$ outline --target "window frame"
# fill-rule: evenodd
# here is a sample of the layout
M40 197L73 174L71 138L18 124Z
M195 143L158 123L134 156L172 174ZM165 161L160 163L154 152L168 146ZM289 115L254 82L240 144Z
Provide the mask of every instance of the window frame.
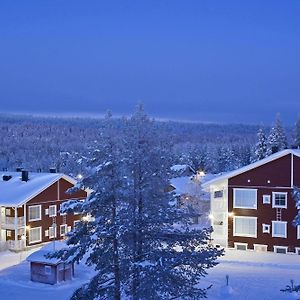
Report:
M50 239L54 239L57 238L57 226L51 226L48 228L49 232L48 238ZM51 231L52 227L54 230L54 235L51 235Z
M300 225L297 225L297 239L300 239Z
M234 242L234 249L240 251L247 251L248 249L248 243L236 242ZM245 249L238 249L238 246L244 246L247 248Z
M233 236L248 237L253 238L257 238L257 217L249 216L234 216L233 219ZM255 220L255 234L242 234L238 233L237 235L235 228L236 223L236 219L250 219Z
M48 213L49 217L56 217L57 215L57 205L50 205L48 209L49 215ZM53 215L50 214L51 208L51 207L55 207L55 214Z
M233 208L249 209L256 210L257 210L257 189L245 188L234 188L233 191ZM236 191L255 191L255 206L253 207L241 206L237 206L236 203Z
M263 204L271 204L271 195L268 195L264 194L263 197Z
M265 252L269 251L266 249L268 249L268 245L264 244L253 244L253 250L256 252ZM265 250L260 250L256 248L262 248Z
M262 226L262 232L265 233L270 233L271 231L271 226L272 225L268 224L263 223ZM268 229L266 230L265 231L264 226L267 226Z
M30 205L32 206L28 206L28 220L29 222L38 221L42 219L42 206L40 205ZM30 211L32 208L36 208L37 206L39 209L39 213L40 217L38 218L31 219L30 216Z
M61 225L60 226L60 236L65 236L66 235L68 231L67 232L68 227L67 224L63 224ZM64 227L65 228L65 232L63 235L61 229Z
M272 192L272 208L285 208L286 210L287 206L287 194L289 193L285 192ZM285 195L285 205L276 205L275 202L275 197L277 194L284 195Z
M279 254L287 254L288 252L288 246L278 246L274 245L273 247L274 251L274 253ZM276 250L279 249L285 249L285 253L278 253Z
M287 221L272 221L272 237L279 238L287 238ZM274 234L274 223L280 223L285 225L285 234L283 237L282 235Z
M38 227L33 227L29 229L28 240L29 242L28 243L30 244L42 242L42 227L40 226ZM32 241L31 238L31 232L32 230L36 230L38 229L39 231L40 238L41 239Z

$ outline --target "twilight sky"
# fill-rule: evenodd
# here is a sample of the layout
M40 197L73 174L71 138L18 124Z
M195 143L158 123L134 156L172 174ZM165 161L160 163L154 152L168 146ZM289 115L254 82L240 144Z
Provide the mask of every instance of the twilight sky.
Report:
M235 122L256 123L263 122L267 125L274 120L275 114L279 112L285 124L293 124L300 111L300 0L252 0L246 1L218 0L119 0L94 1L58 0L1 0L0 8L0 112L67 113L102 113L110 109L116 114L126 114L132 111L136 103L144 102L147 112L156 117L209 122Z

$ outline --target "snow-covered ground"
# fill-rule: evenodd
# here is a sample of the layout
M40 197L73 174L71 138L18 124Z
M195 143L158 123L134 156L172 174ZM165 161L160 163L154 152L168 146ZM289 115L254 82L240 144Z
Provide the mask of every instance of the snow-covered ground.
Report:
M260 253L231 250L227 250L225 256L220 259L220 264L209 271L209 275L201 281L200 285L204 287L213 284L213 287L209 290L208 299L216 300L225 299L259 300L290 299L296 299L282 293L279 290L289 284L291 279L294 279L296 284L300 284L300 256L269 253ZM79 287L91 277L92 273L90 269L84 265L75 265L75 277L73 281L52 286L46 284L34 283L30 281L29 267L29 263L25 261L20 263L20 254L8 253L0 253L0 295L0 299L11 300L42 299L45 300L65 300L69 299L75 289ZM229 277L229 283L230 289L225 288L225 278L228 273ZM27 254L23 253L23 260ZM8 268L9 262L13 265Z

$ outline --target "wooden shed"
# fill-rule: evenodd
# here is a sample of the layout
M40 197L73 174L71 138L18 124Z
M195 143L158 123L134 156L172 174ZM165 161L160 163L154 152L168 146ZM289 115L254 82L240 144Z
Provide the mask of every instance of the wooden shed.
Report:
M61 259L55 258L47 258L46 255L50 253L49 250L41 249L31 254L27 259L30 263L31 280L35 282L39 282L49 284L56 284L63 281L71 280L74 275L74 263L64 263Z

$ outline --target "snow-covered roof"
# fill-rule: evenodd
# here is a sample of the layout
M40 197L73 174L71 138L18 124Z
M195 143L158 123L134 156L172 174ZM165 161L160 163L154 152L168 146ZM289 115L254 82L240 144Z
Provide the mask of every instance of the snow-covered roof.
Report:
M63 249L68 247L67 246L64 242L55 241L48 244L39 250L34 252L30 255L27 257L27 261L46 264L55 265L59 264L59 263L63 261L59 258L47 258L46 256L58 250L59 250Z
M215 178L204 183L203 182L203 187L206 188L210 186L212 184L214 184L220 181L226 180L258 167L275 160L290 154L292 154L298 157L300 157L300 149L286 149L271 155L263 159L243 167L230 172L225 173L220 176L218 176Z
M57 181L62 178L74 184L77 182L74 179L66 175L59 173L29 173L29 181L22 181L21 178L22 174L19 172L0 172L0 206L18 206L23 204L27 202ZM4 175L12 176L12 178L7 181L3 180Z
M209 199L209 194L208 194L204 191L202 187L203 183L207 181L207 180L211 180L216 175L212 174L207 174L204 176L199 177L201 178L197 178L197 175L191 176L185 176L173 178L170 181L171 185L175 188L174 192L178 195L185 195L196 196L200 197L200 195L203 200L208 199Z

